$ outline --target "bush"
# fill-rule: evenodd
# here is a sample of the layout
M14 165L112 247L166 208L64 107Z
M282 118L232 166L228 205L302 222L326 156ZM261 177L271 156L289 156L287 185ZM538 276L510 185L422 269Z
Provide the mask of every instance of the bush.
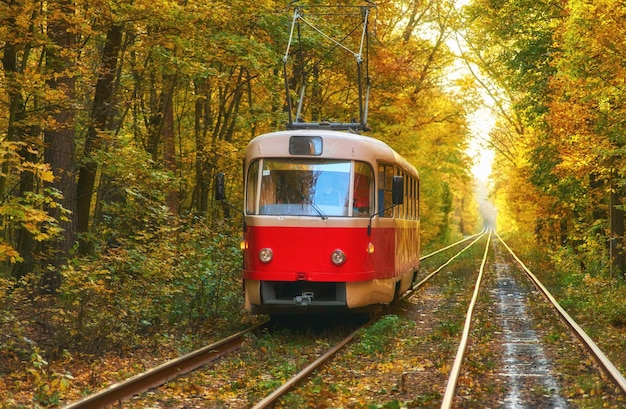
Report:
M164 332L177 333L196 330L202 326L213 326L216 321L227 322L240 322L242 313L240 274L240 256L237 243L230 236L211 232L202 225L182 226L155 234L155 240L121 239L114 249L109 249L98 258L87 261L78 260L66 269L59 296L60 302L57 326L66 328L67 337L61 340L61 345L89 353L95 353L112 348L130 348L141 343L151 335Z

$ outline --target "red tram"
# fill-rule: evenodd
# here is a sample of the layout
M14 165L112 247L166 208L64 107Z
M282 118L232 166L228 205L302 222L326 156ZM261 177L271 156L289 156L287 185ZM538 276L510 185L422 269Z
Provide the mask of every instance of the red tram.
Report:
M386 144L370 137L340 131L315 129L281 131L258 136L250 142L245 155L244 172L245 178L243 258L243 276L246 309L254 314L285 314L339 311L367 311L393 301L395 297L408 289L415 278L419 265L419 177L416 169ZM216 196L223 200L223 191Z

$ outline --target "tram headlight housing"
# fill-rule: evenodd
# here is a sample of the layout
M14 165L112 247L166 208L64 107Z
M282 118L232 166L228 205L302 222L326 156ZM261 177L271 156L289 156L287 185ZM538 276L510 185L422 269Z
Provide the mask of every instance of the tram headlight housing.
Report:
M259 251L258 255L261 262L265 263L269 263L273 258L273 252L271 248L264 248Z
M335 249L331 255L331 260L334 264L338 266L343 264L346 260L346 256L344 252L339 249Z

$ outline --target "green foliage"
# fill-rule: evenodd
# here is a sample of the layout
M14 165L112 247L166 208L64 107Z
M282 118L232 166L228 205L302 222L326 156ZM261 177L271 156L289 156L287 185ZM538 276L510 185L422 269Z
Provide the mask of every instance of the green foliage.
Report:
M392 400L392 401L381 404L369 404L366 408L373 409L400 409L406 407L406 403L403 403L397 400Z
M45 209L60 206L57 201L62 197L62 193L52 188L47 188L40 191L27 191L20 194L16 192L6 195L0 203L0 221L3 227L3 237L0 237L0 262L10 262L5 267L10 268L12 264L24 261L24 257L12 242L9 232L15 229L21 229L27 232L38 242L49 241L57 238L61 230L56 219L50 216ZM36 163L25 161L20 155L20 151L24 149L24 144L1 139L0 144L0 151L1 161L4 172L0 174L0 185L3 189L7 182L12 183L16 178L31 179L40 183L49 182L54 178L48 164ZM63 217L67 217L68 212L61 207ZM16 174L10 175L5 172L9 169Z
M563 308L578 322L584 327L586 332L594 339L598 339L621 350L622 337L611 334L616 330L619 334L626 325L626 311L623 300L626 295L626 284L621 280L615 280L609 269L606 260L602 261L600 256L592 248L588 248L581 252L577 253L568 248L563 248L553 254L552 259L553 266L545 269L551 273L547 276L538 278L548 283L548 288L556 297Z
M237 236L212 233L208 227L199 223L170 227L159 226L137 231L129 238L118 238L102 251L97 258L75 260L63 273L64 281L59 293L60 304L57 316L50 318L58 326L65 329L61 345L92 353L102 352L111 348L125 349L148 342L155 342L154 334L194 332L206 325L216 327L233 325L240 321L243 308L240 293L240 257Z
M461 332L463 328L461 323L457 321L453 320L442 320L438 325L438 332L444 337L448 337L456 335Z
M201 323L207 320L227 322L240 316L243 309L240 274L241 262L241 254L239 248L239 237L235 234L230 235L216 234L209 243L196 241L190 242L185 250L186 258L177 269L174 282L179 291L171 296L171 325L177 322Z
M568 247L564 247L557 250L553 253L552 260L560 271L567 271L569 276L576 277L580 277L587 275L594 277L609 277L609 267L607 250L600 235L594 237L586 237L581 240L576 248Z
M74 377L69 373L63 373L51 372L46 369L48 363L40 354L36 349L31 355L29 361L30 367L26 370L32 377L32 384L35 390L33 400L37 403L44 406L58 406L60 403L60 399L63 393L68 390Z
M515 91L515 98L512 102L514 110L530 124L539 123L546 112L549 95L549 78L554 72L554 67L550 62L558 46L553 40L554 28L562 14L562 7L550 1L512 0L497 2L482 0L473 2L465 11L472 29L471 40L482 55L481 59L487 62L487 68L493 80L500 82L500 86L508 91Z
M401 318L395 315L386 315L371 326L360 331L357 337L357 342L354 347L355 354L374 355L382 354L388 351L393 345L390 341L395 335L399 333L405 324Z

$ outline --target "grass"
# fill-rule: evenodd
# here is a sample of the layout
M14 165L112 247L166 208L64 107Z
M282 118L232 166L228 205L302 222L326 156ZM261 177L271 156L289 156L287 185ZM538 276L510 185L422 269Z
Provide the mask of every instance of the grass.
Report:
M376 355L385 353L394 344L389 340L395 338L395 335L399 333L402 328L406 323L395 315L386 315L371 326L362 330L357 336L357 342L354 347L355 354L370 355Z

